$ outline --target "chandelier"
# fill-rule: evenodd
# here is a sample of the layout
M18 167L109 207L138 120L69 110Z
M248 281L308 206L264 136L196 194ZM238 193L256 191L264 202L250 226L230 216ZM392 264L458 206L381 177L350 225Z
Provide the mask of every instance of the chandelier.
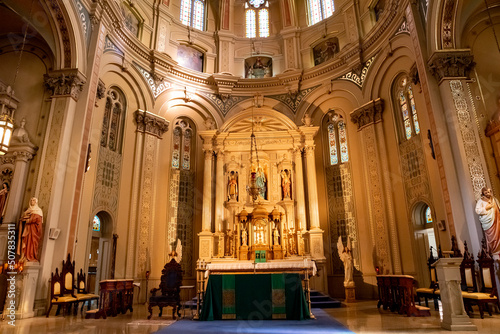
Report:
M7 87L6 93L8 95L6 100L1 102L0 119L0 155L5 155L8 151L9 148L14 126L14 113L15 109L14 105L13 100L14 89L19 72L22 56L25 46L27 35L28 30L30 27L28 23L25 28L23 39L20 51L15 74L12 85L11 87ZM34 0L32 1L29 14L29 18L28 22L31 22Z
M257 200L259 195L262 191L263 187L257 185L257 171L259 167L259 163L258 152L256 142L256 138L254 132L254 125L253 108L252 111L251 127L251 131L250 160L250 167L251 171L250 180L250 185L247 185L246 189L252 200L254 204ZM255 152L255 158L256 162L255 166L255 170L253 169L254 163L254 150Z

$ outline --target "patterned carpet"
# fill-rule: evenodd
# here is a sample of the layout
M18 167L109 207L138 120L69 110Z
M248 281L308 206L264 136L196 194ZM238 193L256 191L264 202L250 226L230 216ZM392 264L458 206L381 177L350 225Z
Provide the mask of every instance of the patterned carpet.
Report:
M167 327L163 328L156 332L160 334L207 334L211 333L215 334L228 333L236 334L237 333L254 334L301 333L353 333L346 328L340 323L320 309L313 309L313 313L317 318L314 320L305 320L301 321L291 320L235 320L203 321L181 320L174 323Z

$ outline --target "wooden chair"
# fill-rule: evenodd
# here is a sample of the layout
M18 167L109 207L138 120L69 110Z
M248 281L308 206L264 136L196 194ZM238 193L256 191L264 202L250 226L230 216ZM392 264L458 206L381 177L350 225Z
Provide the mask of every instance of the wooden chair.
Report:
M428 307L428 299L434 300L434 304L435 310L438 310L438 301L440 297L440 293L437 276L436 269L433 265L438 259L433 256L432 245L430 249L430 254L427 263L429 271L430 277L431 282L429 288L417 288L416 291L418 301L420 306L420 299L424 297L426 307Z
M53 305L59 305L55 315L58 315L60 311L61 306L63 306L63 317L64 315L66 306L70 306L77 302L77 297L65 294L64 293L65 289L64 288L63 280L61 275L59 275L58 268L56 268L55 275L52 271L51 275L51 279L50 283L51 289L50 301L48 310L46 314L47 318Z
M181 317L180 312L181 307L180 300L180 287L182 283L182 270L180 264L173 259L165 265L163 269L159 288L154 288L150 291L152 295L149 299L149 303L148 307L149 313L148 319L152 318L152 307L158 306L160 310L159 317L162 316L163 307L172 306L173 308L172 313L173 319L177 319L175 315L176 311L179 318ZM161 295L156 296L156 291L161 291Z
M467 274L467 263L473 263L474 260L467 260L464 266L465 278L462 276L462 283L465 279L465 284L461 283L467 291L463 292L464 305L469 316L472 314L472 305L478 305L481 318L484 319L484 310L486 309L491 317L492 314L488 304L493 303L497 309L499 304L494 271L494 262L487 249L485 240L483 238L482 249L478 255L479 273L480 281L483 283L481 289L478 289L475 274L474 265L472 264L471 274ZM469 253L468 257L472 257ZM462 272L462 265L461 267L461 274ZM467 248L466 251L468 253Z
M96 300L97 302L97 306L98 308L99 299L99 295L93 294L88 293L87 289L86 288L86 275L81 268L80 271L77 275L77 283L76 288L77 292L76 295L78 302L82 302L81 311L82 313L83 311L84 304L87 303L87 309L90 310L91 308L91 304L92 300Z

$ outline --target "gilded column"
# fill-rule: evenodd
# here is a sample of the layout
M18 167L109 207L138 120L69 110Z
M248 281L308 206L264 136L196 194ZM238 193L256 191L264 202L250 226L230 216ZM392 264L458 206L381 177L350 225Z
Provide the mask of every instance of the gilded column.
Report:
M215 228L216 232L224 231L224 200L225 186L226 184L224 176L224 153L221 149L217 152L216 165L216 182L215 205Z
M208 130L204 131L200 131L199 134L203 141L204 163L203 190L202 228L202 231L198 234L199 238L199 259L208 260L212 257L214 244L213 242L212 223L212 209L213 205L212 196L212 185L213 175L212 171L213 163L213 139L217 131L218 130Z
M307 222L305 206L304 183L303 171L302 154L302 150L296 147L293 151L294 162L295 164L294 182L295 188L296 210L297 210L296 215L297 219L296 226L301 230L306 230L306 222Z

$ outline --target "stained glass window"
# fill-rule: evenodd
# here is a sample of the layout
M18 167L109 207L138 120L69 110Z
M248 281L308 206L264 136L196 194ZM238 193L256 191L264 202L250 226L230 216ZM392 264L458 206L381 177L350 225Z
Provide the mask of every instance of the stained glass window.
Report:
M407 140L411 138L414 135L418 135L420 132L420 127L418 119L414 95L411 84L410 84L405 76L400 82L397 94L398 103L401 114L403 124L404 128L404 135Z
M343 121L339 121L338 126L339 142L340 148L341 162L343 163L348 161L349 159L347 145L347 138L346 133L345 124Z
M120 152L123 133L125 108L125 98L119 89L113 87L108 90L101 134L101 146L115 152Z
M425 211L425 220L427 224L432 223L433 221L430 207L426 207L428 208Z
M187 25L199 30L203 30L204 24L204 14L205 4L204 0L182 0L181 2L180 15L180 19L183 24Z
M329 150L330 154L330 161L331 165L334 165L338 163L337 147L336 142L336 135L335 128L334 124L329 124L328 127Z
M347 142L346 125L343 119L341 117L340 120L331 120L327 125L328 148L328 152L330 160L330 165L336 165L340 162L341 163L345 163L349 161L348 146Z
M100 232L101 228L101 223L99 218L96 214L96 216L94 216L93 223L93 231Z
M418 134L420 133L420 129L417 115L415 103L411 85L409 85L407 89L409 101L410 101L411 108L413 121L415 133Z
M246 37L249 38L255 38L256 36L256 14L254 10L247 10L246 13Z
M269 2L262 0L250 0L245 3L245 7L246 13L245 12L246 22L246 37L249 38L261 37L262 38L269 37L270 33L269 26Z
M333 15L334 7L333 0L309 0L309 15L310 25L313 25Z
M269 37L269 13L267 9L263 9L259 11L259 37Z
M184 146L183 153L183 168L184 170L188 170L190 169L190 165L191 145L191 130L186 130L184 137L184 143L183 148Z
M174 129L173 136L173 145L172 164L172 168L178 169L180 165L180 146L181 134L181 130L178 126Z

